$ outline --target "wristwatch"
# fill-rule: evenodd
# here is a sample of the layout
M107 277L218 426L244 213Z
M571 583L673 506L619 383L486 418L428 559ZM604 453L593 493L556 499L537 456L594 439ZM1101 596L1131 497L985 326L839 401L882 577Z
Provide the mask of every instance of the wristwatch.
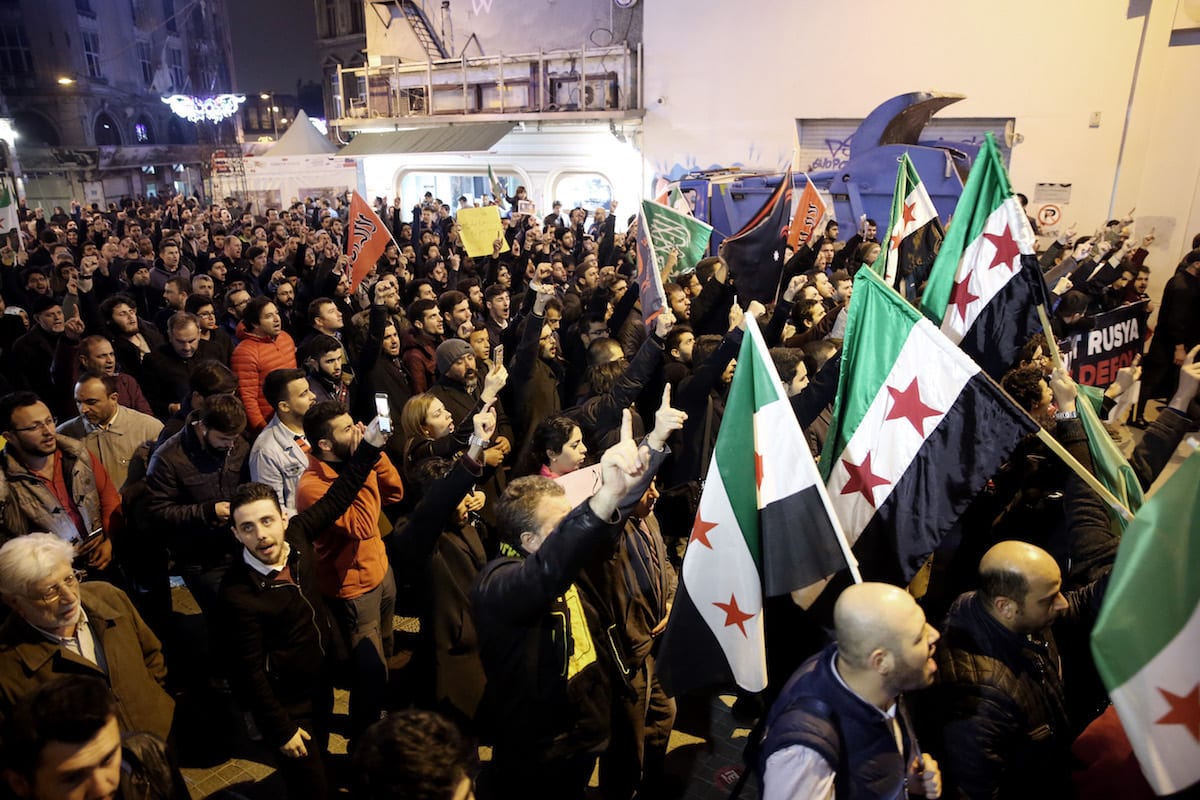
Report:
M1078 413L1073 411L1070 412L1055 412L1054 417L1058 421L1078 419Z
M482 449L487 449L490 445L490 440L484 439L473 433L469 437L468 443L470 447L478 446Z

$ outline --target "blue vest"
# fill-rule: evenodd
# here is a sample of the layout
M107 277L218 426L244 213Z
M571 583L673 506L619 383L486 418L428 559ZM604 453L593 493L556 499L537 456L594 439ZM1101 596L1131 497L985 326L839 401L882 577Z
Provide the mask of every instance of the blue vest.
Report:
M759 764L760 774L764 773L767 760L773 753L791 746L802 746L814 750L835 769L835 797L856 800L906 798L906 766L916 757L915 736L901 708L898 714L904 741L904 756L898 752L891 724L878 710L842 686L832 668L836 645L831 644L805 662L788 681L770 710L764 732Z

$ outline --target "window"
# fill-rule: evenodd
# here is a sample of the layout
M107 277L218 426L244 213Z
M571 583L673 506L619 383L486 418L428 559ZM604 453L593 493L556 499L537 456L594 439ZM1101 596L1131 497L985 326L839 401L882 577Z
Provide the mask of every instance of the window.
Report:
M134 126L135 138L137 143L142 144L147 144L151 142L151 134L148 126L144 121L140 121Z
M174 33L178 33L178 25L175 16L175 7L174 0L162 0L163 15L167 32Z
M604 174L589 172L567 172L559 176L552 186L549 195L550 201L561 201L564 209L579 207L591 209L601 206L610 207L613 194L611 182Z
M91 78L100 79L104 77L101 65L100 56L100 47L98 33L95 31L86 31L81 31L85 59L87 66L88 73Z
M148 86L153 82L154 75L153 52L150 42L138 41L136 51L137 57L144 83Z
M32 72L32 61L30 47L23 27L15 22L0 24L0 73L7 74L22 74Z
M178 92L184 90L186 86L186 72L184 68L183 55L182 51L177 47L169 47L167 52L168 58L168 65L171 77L173 91L174 90Z
M337 36L338 32L337 19L337 0L324 0L324 12L323 16L324 26L324 37L331 38Z
M364 6L361 0L349 0L350 10L350 15L351 33L360 34L365 31Z
M94 18L96 16L91 4L90 0L75 0L75 2L77 13Z

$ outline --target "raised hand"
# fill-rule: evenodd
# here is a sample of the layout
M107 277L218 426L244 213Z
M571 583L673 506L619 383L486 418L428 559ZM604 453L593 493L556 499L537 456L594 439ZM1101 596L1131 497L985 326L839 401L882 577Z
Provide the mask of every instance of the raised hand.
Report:
M502 363L493 363L491 370L484 376L484 385L481 395L487 404L493 403L500 392L506 384L508 376L507 370Z
M480 439L491 442L490 441L496 429L497 421L494 403L489 402L482 408L480 412L474 415L472 420L474 435Z
M601 458L602 483L600 489L589 501L591 509L599 518L607 520L611 519L617 508L621 499L633 489L645 472L646 464L633 437L631 412L627 409L623 412L620 437L618 443L606 450Z
M1075 412L1078 392L1077 386L1063 367L1059 366L1052 373L1049 382L1057 407L1059 411L1069 413Z
M805 284L807 279L805 275L795 275L789 281L789 283L784 293L784 300L790 303L794 302L796 296L801 290Z
M681 429L686 421L688 416L685 412L671 407L671 387L668 383L664 388L660 405L655 414L654 427L647 437L647 443L652 450L660 451L664 449L668 438L673 431Z
M78 305L75 305L72 317L65 322L65 333L69 340L77 340L82 337L85 330L85 324L81 318Z
M675 325L675 318L672 311L666 307L655 320L655 330L656 336L660 339L664 339Z
M732 331L736 328L742 328L744 331L744 312L741 306L735 301L729 310L728 321L729 325L728 330Z

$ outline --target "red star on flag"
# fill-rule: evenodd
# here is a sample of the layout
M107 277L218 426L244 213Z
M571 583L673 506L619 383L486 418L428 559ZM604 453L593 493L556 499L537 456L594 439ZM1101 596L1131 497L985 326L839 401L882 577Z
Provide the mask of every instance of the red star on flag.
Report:
M902 232L898 232L890 237L890 245L889 249L894 250L898 249L899 245L904 238Z
M754 454L756 481L756 485L760 491L761 489L764 471L763 468L763 459L760 453L756 450Z
M692 534L690 538L690 542L697 542L711 550L712 547L706 535L713 529L717 527L717 523L711 523L703 520L697 512L697 515Z
M716 602L712 604L720 609L727 615L723 626L728 627L732 625L737 625L743 636L747 636L744 623L754 617L755 613L746 613L739 608L735 597L732 593L728 603L722 603Z
M869 452L861 465L854 465L844 458L842 462L849 475L849 479L846 484L841 490L841 494L845 495L860 492L874 508L873 490L876 486L885 485L890 485L890 481L874 474L871 470L871 456Z
M1020 249L1012 234L1011 228L1006 221L1004 231L1000 234L982 234L986 239L994 245L995 251L992 261L989 265L989 270L998 266L1010 266L1015 258L1020 255Z
M972 301L979 300L979 296L975 295L970 291L969 285L972 274L969 271L966 276L960 281L955 283L950 303L956 307L964 323L966 322L967 309Z
M1200 743L1200 682L1192 688L1190 693L1184 696L1176 695L1162 688L1157 689L1171 707L1170 711L1155 722L1162 725L1175 724L1185 725L1186 730Z
M941 412L923 403L919 391L918 380L915 376L908 388L902 390L889 386L887 388L893 400L893 404L884 421L903 418L908 419L919 434L924 437L923 423L926 418L939 415Z
M906 203L903 205L902 216L902 229L906 229L910 223L915 222L915 201L911 203Z

